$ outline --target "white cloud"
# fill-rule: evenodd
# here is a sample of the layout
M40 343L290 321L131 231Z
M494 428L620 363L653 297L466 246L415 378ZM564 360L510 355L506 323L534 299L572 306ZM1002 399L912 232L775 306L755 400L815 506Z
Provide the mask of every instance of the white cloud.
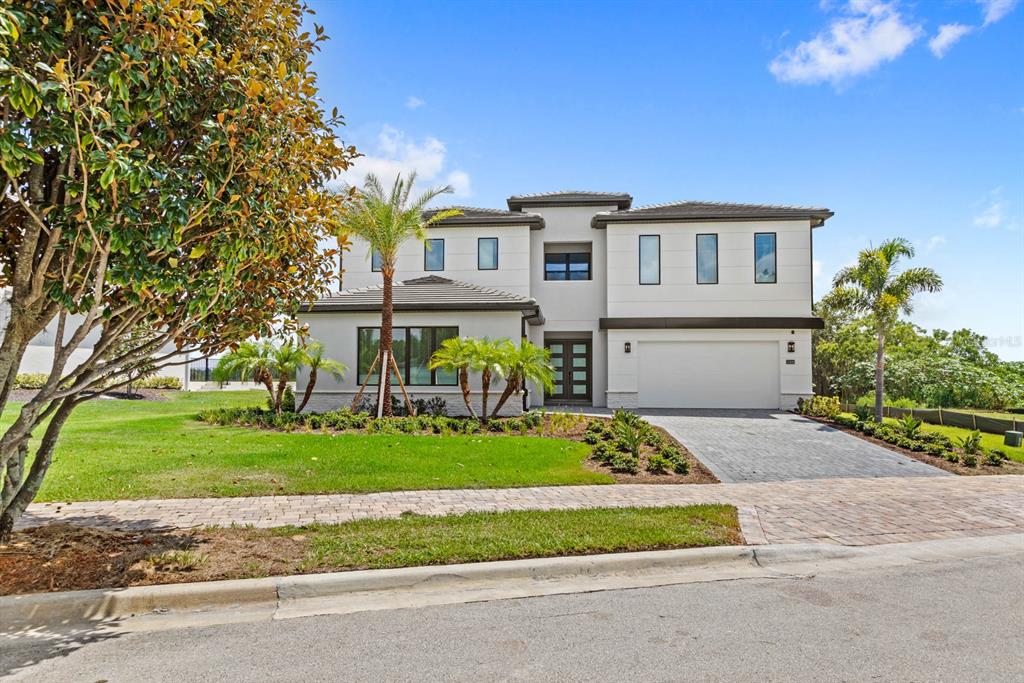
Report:
M351 167L332 182L331 186L361 185L366 174L372 173L378 176L387 188L399 173L406 177L415 170L422 190L428 185L452 184L455 196L465 197L471 194L470 176L462 169L448 169L447 150L445 144L436 138L429 136L418 141L407 136L404 132L389 125L383 125L374 144L359 147L364 155L353 162Z
M941 235L936 235L929 238L924 244L924 251L929 254L947 242L945 237Z
M415 96L410 95L405 102L405 107L411 110L418 109L426 104L425 100Z
M997 187L989 193L987 200L984 202L985 208L973 218L973 226L984 228L997 228L1005 224L1008 216L1008 202L1003 199L1004 187Z
M984 25L988 25L999 21L1012 11L1017 4L1017 0L977 0L979 5L981 5L984 15Z
M837 86L856 76L870 72L886 62L896 59L923 34L919 25L906 22L897 9L895 3L886 3L879 0L851 0L845 8L845 16L834 19L825 31L776 57L769 65L769 70L779 81L808 84L829 82Z
M973 31L974 27L964 24L954 23L941 25L935 36L928 43L930 49L934 56L941 59L952 46L962 38Z

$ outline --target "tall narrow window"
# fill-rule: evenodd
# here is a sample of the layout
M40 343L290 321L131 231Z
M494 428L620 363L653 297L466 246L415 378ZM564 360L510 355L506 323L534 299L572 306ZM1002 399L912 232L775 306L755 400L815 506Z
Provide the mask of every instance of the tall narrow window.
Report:
M498 238L478 238L478 270L498 270Z
M754 233L754 249L755 283L777 283L776 233Z
M444 239L427 239L424 243L424 271L444 271Z
M696 238L697 264L697 284L716 284L718 280L718 234L698 234Z
M660 284L660 235L640 235L639 240L639 282L643 285L655 285Z
M383 262L381 253L377 250L373 248L371 258L371 270L374 272L380 272L382 269L382 264Z

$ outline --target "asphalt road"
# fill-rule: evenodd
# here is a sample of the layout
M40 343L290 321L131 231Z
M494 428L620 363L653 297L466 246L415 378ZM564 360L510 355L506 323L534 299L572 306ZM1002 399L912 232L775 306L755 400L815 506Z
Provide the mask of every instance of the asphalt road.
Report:
M1016 556L829 574L807 579L752 579L296 619L117 635L89 643L84 633L61 641L24 639L0 642L0 676L37 683L52 681L297 681L512 680L617 681L626 679L664 681L1024 681L1024 558Z

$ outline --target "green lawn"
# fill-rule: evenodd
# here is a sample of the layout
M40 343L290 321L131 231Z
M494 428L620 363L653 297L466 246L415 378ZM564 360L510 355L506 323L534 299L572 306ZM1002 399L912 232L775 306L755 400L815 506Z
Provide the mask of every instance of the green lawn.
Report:
M742 543L736 509L729 505L697 505L682 507L650 508L603 508L583 510L523 511L496 513L470 513L457 516L407 516L399 519L365 520L336 525L266 530L267 535L305 536L307 553L302 563L305 570L332 571L342 569L386 568L556 556L711 546Z
M257 405L265 400L261 392L170 393L168 401L119 401L98 399L79 406L63 430L50 472L36 500L45 501L362 492L391 490L612 483L611 477L581 467L590 450L585 444L564 440L515 436L436 436L287 433L209 426L192 419L203 408ZM8 424L16 407L12 403L2 418Z
M1024 463L1024 447L1011 447L1003 444L1003 436L982 432L982 446L987 449L999 449L1004 451L1010 459ZM955 444L959 443L959 439L970 433L970 430L954 427L923 423L921 429L927 431L941 433L953 439ZM894 419L886 417L886 422L895 423Z

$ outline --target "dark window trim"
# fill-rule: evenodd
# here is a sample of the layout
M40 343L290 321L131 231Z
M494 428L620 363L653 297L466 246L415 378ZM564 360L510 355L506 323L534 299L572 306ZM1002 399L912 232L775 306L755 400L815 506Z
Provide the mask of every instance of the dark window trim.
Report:
M777 233L773 232L754 232L754 284L777 284L778 280L778 263L777 252L778 248L777 241ZM773 278L769 281L759 281L757 278L758 274L757 267L757 237L761 235L771 235L773 238Z
M458 386L457 372L452 384L438 384L437 379L437 369L432 369L430 384L418 384L408 381L410 374L411 347L409 343L409 329L416 328L430 331L430 347L436 351L438 347L437 338L437 330L441 328L454 328L458 337L459 329L458 325L441 325L431 326L414 325L410 326L393 326L393 335L395 330L405 330L405 350L404 357L399 364L402 375L402 382L408 387L443 386L441 387ZM358 366L362 355L362 330L380 330L380 326L358 326L357 331L357 347L356 368L359 375L358 380L361 384L367 374ZM367 386L379 386L379 378L378 383L368 382ZM380 368L377 377L381 376Z
M719 283L720 268L719 257L719 242L717 233L698 233L695 238L695 263L696 269L695 276L696 284L701 285L711 285ZM700 282L700 259L699 238L702 236L713 236L715 239L715 278L713 282Z
M425 272L440 272L445 270L445 242L444 238L429 238L424 241L424 259L423 263ZM426 244L440 242L441 256L441 267L432 269L427 267L427 260L428 256L433 250L433 248L429 248Z
M379 250L371 248L371 272L381 272L383 267L375 267L375 254L380 254Z
M545 390L545 398L550 400L568 403L590 403L593 399L593 348L592 339L586 338L556 338L544 340L544 348L550 351L550 344L563 344L561 373L555 373L561 375L561 381L563 390L561 395L548 394ZM587 371L587 395L573 395L571 389L574 382L572 375L574 369L570 362L574 354L572 350L572 344L586 345Z
M638 277L638 281L640 285L661 285L661 262L660 239L660 235L650 234L642 234L638 236L638 264L639 268ZM654 282L645 282L642 280L643 274L642 250L640 247L645 237L654 237L657 241L657 261L658 269L657 280Z
M544 252L544 280L552 282L579 282L592 281L593 277L593 263L592 252ZM572 254L583 254L587 256L587 278L584 280L574 280L568 277L570 272L568 256ZM547 256L565 256L565 270L566 278L562 280L548 278L547 263Z
M495 237L478 237L477 254L477 264L478 270L499 270L500 252L500 245L499 238ZM495 244L495 264L493 268L485 268L481 266L481 243L486 240L487 241L493 241Z

